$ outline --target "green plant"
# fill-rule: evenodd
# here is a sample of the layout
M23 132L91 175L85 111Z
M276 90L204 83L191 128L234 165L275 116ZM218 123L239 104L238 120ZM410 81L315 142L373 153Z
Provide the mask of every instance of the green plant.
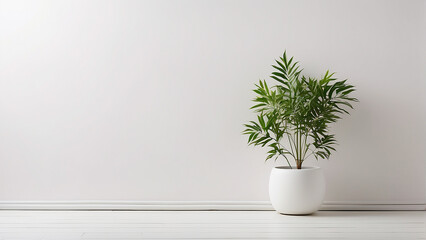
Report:
M298 63L294 61L292 56L289 60L285 52L279 60L275 60L276 65L271 66L277 70L270 77L279 83L269 88L265 80L260 80L253 91L258 95L254 100L255 104L252 108L258 115L256 120L244 125L246 129L242 133L248 135L248 144L258 146L269 147L268 155L265 161L274 157L276 161L279 156L284 157L291 169L290 159L294 159L297 169L301 169L304 161L312 154L318 161L318 158L328 159L334 148L336 141L334 135L329 133L329 124L335 122L340 119L342 114L349 114L347 110L352 107L351 102L356 102L358 99L348 96L355 90L354 86L347 84L347 80L339 81L333 77L334 73L326 72L324 76L319 79L303 76Z

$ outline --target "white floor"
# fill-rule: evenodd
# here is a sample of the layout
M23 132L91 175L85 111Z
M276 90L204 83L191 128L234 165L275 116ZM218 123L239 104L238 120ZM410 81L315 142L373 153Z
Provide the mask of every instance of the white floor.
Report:
M426 212L419 211L321 211L309 216L291 216L281 215L271 211L0 211L0 239L53 239L57 240L76 239L218 239L399 239L403 240L414 239L426 239Z

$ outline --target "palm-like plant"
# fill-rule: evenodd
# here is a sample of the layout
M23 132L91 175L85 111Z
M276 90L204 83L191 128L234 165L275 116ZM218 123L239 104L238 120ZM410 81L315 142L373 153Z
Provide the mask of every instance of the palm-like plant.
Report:
M242 132L248 135L248 145L257 145L269 147L268 155L265 161L272 158L284 157L291 169L290 159L294 159L297 169L302 169L302 163L311 155L317 158L328 159L334 148L336 141L334 135L329 133L329 124L335 122L340 119L342 114L349 114L347 108L352 108L351 101L356 103L357 99L349 96L355 89L353 85L345 84L347 80L339 81L328 71L319 79L303 76L298 62L293 61L293 57L288 59L285 51L283 55L273 66L277 71L272 73L271 78L277 81L278 85L269 88L265 80L260 80L254 91L258 96L253 100L255 104L251 109L258 113L257 120L245 124L246 129Z

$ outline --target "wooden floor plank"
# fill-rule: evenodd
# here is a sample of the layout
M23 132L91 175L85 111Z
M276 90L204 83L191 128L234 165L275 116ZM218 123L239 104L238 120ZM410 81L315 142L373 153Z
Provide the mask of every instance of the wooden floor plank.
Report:
M0 211L0 240L11 239L39 239L43 240L56 239L149 239L392 239L426 239L426 215L424 211L321 211L309 216L293 216L281 215L272 211Z

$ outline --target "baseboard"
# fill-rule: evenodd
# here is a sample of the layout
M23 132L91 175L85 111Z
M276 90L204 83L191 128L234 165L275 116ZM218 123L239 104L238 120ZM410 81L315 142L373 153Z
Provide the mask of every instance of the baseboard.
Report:
M148 201L60 201L0 201L0 210L140 210L155 211L159 210L168 211L166 210L175 211L215 210L232 211L265 211L274 210L269 201ZM330 201L325 201L320 210L387 210L404 211L413 210L422 211L426 210L426 204L419 202L352 202Z
M422 211L426 210L426 203L418 202L400 202L378 201L361 201L357 202L349 201L325 201L322 206L320 210L337 210L360 211L375 211L373 210L380 211Z
M185 211L198 210L259 210L273 210L269 202L255 201L43 201L1 202L0 200L0 210L70 210L142 210L153 211L164 210L168 211L179 210Z

